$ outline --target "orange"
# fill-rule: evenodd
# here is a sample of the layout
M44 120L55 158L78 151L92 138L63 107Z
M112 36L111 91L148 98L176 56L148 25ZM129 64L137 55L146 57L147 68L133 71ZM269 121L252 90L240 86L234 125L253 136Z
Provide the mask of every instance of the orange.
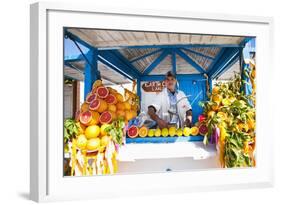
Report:
M247 121L248 128L251 129L255 129L255 121L251 119Z
M213 111L209 111L207 115L208 115L208 118L213 118L213 117L215 114L215 112Z
M123 103L122 102L118 102L116 105L117 110L125 110L125 107Z
M85 111L89 110L89 106L85 101L81 106L81 112L85 112Z
M218 94L219 92L219 88L220 87L217 86L213 87L212 92L212 94Z
M139 136L142 137L146 137L148 133L148 128L147 128L144 126L140 128L139 131Z
M97 138L99 136L100 132L100 127L96 125L90 125L92 126L88 126L85 131L85 136L89 139L93 138Z
M134 118L135 117L135 113L132 111L130 111L126 110L125 113L125 120L129 121L130 120Z
M115 105L111 104L108 104L108 111L115 112L116 112L117 109Z
M117 117L124 119L125 117L125 111L121 110L117 110L116 113Z
M102 86L102 81L101 80L97 80L93 83L92 87L92 91L93 90L98 87L101 86Z
M86 128L85 125L84 126L81 122L77 122L76 124L78 128L78 132L79 134L83 134Z
M89 124L90 125L97 125L99 123L99 119L100 115L98 112L90 110L90 111L92 114L92 119Z
M122 94L115 92L117 93L114 93L115 96L118 102L123 102L124 100L123 95L120 95Z
M222 100L222 96L218 94L212 96L212 100L218 104L220 104L221 100Z
M191 130L191 135L193 135L194 136L199 134L199 130L198 127L192 127Z
M215 104L211 106L212 110L214 111L218 111L220 108L220 106L216 104Z
M131 110L131 104L127 101L126 101L122 104L124 105L124 109L127 110Z

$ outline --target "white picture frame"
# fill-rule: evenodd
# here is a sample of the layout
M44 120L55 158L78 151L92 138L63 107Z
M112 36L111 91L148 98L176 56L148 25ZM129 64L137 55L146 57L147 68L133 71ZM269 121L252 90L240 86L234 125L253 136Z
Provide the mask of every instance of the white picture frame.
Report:
M274 95L271 80L272 55L273 39L272 35L273 19L269 17L262 17L227 15L220 14L171 11L140 10L136 9L97 8L93 3L89 5L68 3L37 3L31 5L31 13L30 17L31 27L30 34L31 62L30 106L31 110L30 159L30 198L36 202L59 200L90 199L108 197L166 193L230 189L273 186L273 148L274 140L270 122L271 115L273 110L270 105ZM258 69L257 82L257 167L247 169L222 169L197 171L143 174L88 177L63 177L62 155L63 151L62 103L63 89L57 89L62 86L63 66L62 49L63 51L62 34L64 26L73 27L90 27L116 29L166 31L211 34L256 36L257 42L257 65ZM72 187L79 187L75 191ZM269 141L268 136L273 136Z

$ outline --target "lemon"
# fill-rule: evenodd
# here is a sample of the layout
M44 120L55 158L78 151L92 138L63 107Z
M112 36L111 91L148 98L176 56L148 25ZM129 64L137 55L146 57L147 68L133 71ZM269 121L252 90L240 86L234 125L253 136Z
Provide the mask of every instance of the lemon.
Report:
M100 128L100 132L101 136L103 136L107 134L108 133L104 130L111 125L107 124L103 124Z
M98 149L100 146L101 141L100 138L93 138L87 141L87 147L86 145L87 149L88 150L93 151Z
M88 138L86 139L97 138L99 136L100 132L100 127L96 125L90 125L92 126L88 126L85 131L85 136Z
M185 127L183 130L184 137L185 136L189 136L191 133L191 129L189 127Z
M153 129L149 129L148 134L149 137L153 137L154 135L155 130Z
M183 133L182 129L177 129L176 134L179 138L181 135L182 137Z
M176 133L176 128L174 127L170 127L169 130L169 134L172 138Z
M87 139L85 135L83 134L79 134L81 135L77 136L77 147L80 149L85 149L87 145Z
M111 139L110 138L109 136L105 135L103 137L102 135L101 142L101 146L102 146L106 147L109 143Z
M169 130L167 128L163 128L162 131L162 135L163 137L167 137L169 134Z
M154 136L157 137L161 136L161 130L159 128L155 130Z

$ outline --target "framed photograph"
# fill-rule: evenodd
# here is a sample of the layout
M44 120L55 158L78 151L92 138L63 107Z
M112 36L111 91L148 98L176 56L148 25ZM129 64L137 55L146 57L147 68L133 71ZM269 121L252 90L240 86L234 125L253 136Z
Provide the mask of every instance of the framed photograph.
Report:
M272 29L273 20L268 17L257 17L188 12L101 8L91 5L51 3L36 3L31 6L31 30L30 34L31 54L31 92L30 181L30 198L35 201L68 200L165 193L259 187L268 187L273 185L273 134L270 123L271 111L269 99L274 95L271 83Z

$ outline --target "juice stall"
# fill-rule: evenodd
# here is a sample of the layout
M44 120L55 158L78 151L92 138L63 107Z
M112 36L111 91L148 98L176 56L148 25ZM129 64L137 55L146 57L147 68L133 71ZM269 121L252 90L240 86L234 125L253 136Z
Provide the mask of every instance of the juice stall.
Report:
M104 30L80 28L65 28L64 65L65 87L65 118L68 123L65 130L65 155L66 166L70 171L64 174L73 176L86 175L138 173L206 169L226 167L254 166L254 144L255 132L253 123L254 119L255 85L254 79L255 65L254 61L255 49L255 37L227 36L219 36L203 34L186 34L136 31ZM158 97L165 87L165 76L168 71L172 71L176 75L177 89L183 92L188 100L192 108L192 121L190 126L170 126L160 129L147 114L149 105L162 100ZM236 136L235 133L243 138L239 146L226 150L233 145L228 143L228 137ZM236 71L235 80L230 81L233 75ZM71 126L75 127L74 131L69 131ZM236 129L236 124L242 125ZM169 117L169 113L164 113Z

